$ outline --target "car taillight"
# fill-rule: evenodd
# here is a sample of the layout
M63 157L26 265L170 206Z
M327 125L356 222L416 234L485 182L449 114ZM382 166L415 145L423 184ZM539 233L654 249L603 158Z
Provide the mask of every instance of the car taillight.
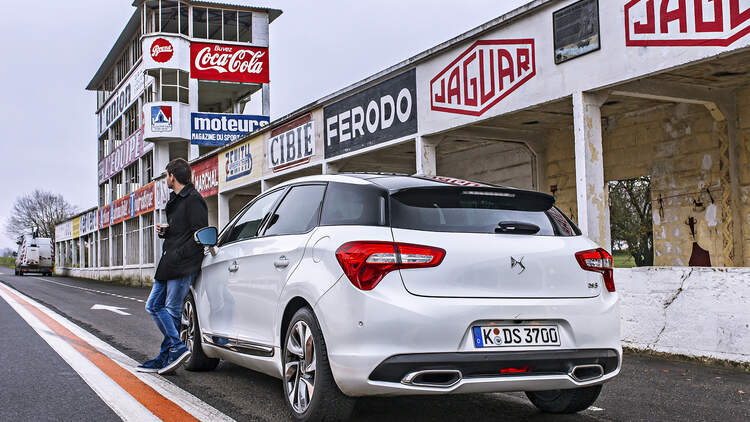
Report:
M435 267L441 263L445 255L445 250L428 246L390 242L364 241L347 242L336 250L336 256L345 274L354 286L362 290L372 290L382 279L387 273L399 269Z
M603 276L606 289L610 292L615 292L615 285L613 277L613 258L607 251L601 248L578 252L575 255L582 269L595 272L601 273Z

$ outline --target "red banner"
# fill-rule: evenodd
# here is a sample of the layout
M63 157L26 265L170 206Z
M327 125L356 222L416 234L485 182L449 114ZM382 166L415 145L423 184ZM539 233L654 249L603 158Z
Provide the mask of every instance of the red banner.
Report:
M218 194L218 189L219 185L218 180L218 156L215 155L207 159L199 162L191 166L192 174L192 182L198 192L204 197L209 197Z
M197 79L254 83L269 83L269 66L268 49L264 47L254 47L235 45L199 43L192 42L190 49L191 65L190 74L191 78Z
M127 195L117 200L112 203L112 214L111 218L112 220L112 224L116 224L128 219L131 218L131 212L132 208L131 205L132 195Z
M155 186L153 181L147 185L139 189L133 193L133 210L132 215L137 216L153 211L155 206Z
M111 213L111 209L110 204L100 208L99 225L99 229L107 228L110 224Z

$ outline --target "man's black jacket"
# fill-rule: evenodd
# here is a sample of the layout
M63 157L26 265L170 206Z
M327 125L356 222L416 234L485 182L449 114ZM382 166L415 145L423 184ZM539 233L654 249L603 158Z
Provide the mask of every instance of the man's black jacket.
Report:
M204 254L203 247L195 242L193 236L196 231L208 225L207 205L203 197L197 192L192 183L188 183L178 194L171 193L165 209L169 226L164 234L160 237L164 238L163 251L154 278L160 281L165 281L180 278L199 271Z

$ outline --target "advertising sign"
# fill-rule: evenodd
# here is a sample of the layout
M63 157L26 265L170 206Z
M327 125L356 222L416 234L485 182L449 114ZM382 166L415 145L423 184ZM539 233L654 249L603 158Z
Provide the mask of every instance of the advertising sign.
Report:
M160 105L156 106L151 106L151 132L172 132L172 106Z
M170 41L161 37L156 39L152 42L151 47L149 52L151 59L158 63L164 63L168 61L173 57L174 53L174 47Z
M515 39L511 40L478 40L433 78L430 83L431 99L431 110L437 111L478 116L484 113L536 75L534 39Z
M714 0L710 2L703 0L688 1L652 0L633 0L627 2L624 7L627 46L707 46L726 47L750 33L750 3L745 0Z
M329 158L416 133L417 129L416 84L416 71L413 69L324 108L325 136L325 157Z
M143 133L143 129L139 129L129 137L117 148L111 153L98 163L98 182L100 184L121 171L126 167L134 162L145 153L147 149L144 142ZM149 144L150 149L153 144Z
M98 210L95 209L87 213L80 216L80 235L82 236L93 232L97 230L98 226Z
M170 191L167 185L166 179L167 178L163 177L159 179L154 181L155 197L155 208L161 210L165 209L167 203L170 195Z
M155 206L155 183L152 182L137 190L132 194L133 198L132 215L134 217L154 210Z
M266 156L267 154L269 168L277 171L292 167L309 162L310 158L315 154L315 131L314 122L311 115L309 114L275 129L271 131L271 137L267 141Z
M191 115L191 143L195 145L200 145L221 146L234 141L245 135L254 131L261 127L266 126L271 119L267 116L232 114L198 113L194 111Z
M600 49L599 22L598 0L582 0L553 13L553 27L555 55L555 63L559 64L566 61Z
M60 224L56 225L55 230L55 242L64 241L69 240L73 238L73 223L72 219L67 221Z
M80 217L76 217L72 219L72 235L73 239L79 238L80 236Z
M218 175L218 156L215 155L206 159L196 163L191 166L192 174L192 182L195 188L203 197L207 197L215 195L218 193L219 186Z
M264 47L252 47L250 46L192 42L190 48L190 77L196 79L253 83L269 83L268 58L268 49Z
M111 223L111 203L99 209L99 228L102 229L108 227Z
M113 96L109 99L104 107L98 112L98 130L99 134L107 130L109 126L119 118L125 110L135 102L146 86L142 63L130 74L128 79L124 82ZM152 78L148 77L150 83Z
M247 180L260 177L262 173L263 136L257 136L224 152L219 155L219 165L220 189L225 189L230 186L238 185Z
M131 218L132 202L132 195L127 195L123 197L114 201L111 205L111 218L112 224L116 224L128 219Z

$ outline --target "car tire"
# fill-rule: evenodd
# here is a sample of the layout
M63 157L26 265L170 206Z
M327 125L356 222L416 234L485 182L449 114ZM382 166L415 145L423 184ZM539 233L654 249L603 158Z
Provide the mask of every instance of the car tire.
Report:
M533 404L542 411L547 413L564 414L575 413L586 409L592 405L597 399L602 389L602 385L578 388L574 389L541 391L535 392L526 392L526 395Z
M295 313L291 319L282 342L282 359L284 399L293 419L299 421L330 421L347 420L353 411L356 400L343 394L337 386L329 364L327 348L318 321L310 308L304 307ZM310 398L308 386L313 385L313 393ZM304 393L299 387L303 385Z
M17 274L17 275L22 277L24 274L22 270L19 270Z
M209 371L214 369L218 366L220 359L207 357L203 351L202 346L202 342L195 304L192 294L189 293L184 303L180 321L181 322L179 332L181 340L191 353L190 357L184 362L183 367L189 371Z

